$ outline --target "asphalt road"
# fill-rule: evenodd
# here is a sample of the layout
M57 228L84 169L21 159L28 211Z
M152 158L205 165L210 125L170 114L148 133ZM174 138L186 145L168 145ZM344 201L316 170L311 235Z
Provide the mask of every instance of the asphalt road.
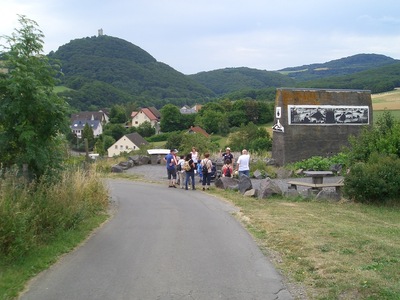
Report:
M108 181L113 200L117 208L113 218L97 231L80 247L64 257L55 265L35 278L20 299L48 300L79 299L213 299L294 299L283 284L283 279L266 257L261 252L251 237L232 214L236 211L233 206L199 190L194 191L169 188L164 184L156 184L118 180Z

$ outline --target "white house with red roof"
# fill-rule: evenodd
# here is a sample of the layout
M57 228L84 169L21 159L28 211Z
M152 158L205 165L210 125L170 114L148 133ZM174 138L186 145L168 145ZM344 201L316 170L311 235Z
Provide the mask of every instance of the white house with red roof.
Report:
M150 122L151 126L156 128L156 131L158 131L161 115L159 111L154 107L145 107L147 108L142 108L138 111L136 111L132 112L131 116L132 120L132 127L137 127L144 123L146 121Z

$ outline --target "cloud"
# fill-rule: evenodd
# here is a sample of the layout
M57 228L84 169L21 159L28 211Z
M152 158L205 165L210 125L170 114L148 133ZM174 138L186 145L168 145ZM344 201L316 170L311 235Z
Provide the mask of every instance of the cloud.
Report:
M274 70L286 67L321 62L361 53L377 53L399 58L400 54L398 32L400 4L398 0L382 0L378 2L373 0L325 0L283 0L274 2L262 0L205 0L201 1L171 0L132 1L124 0L104 1L106 0L92 1L8 0L2 7L2 11L8 11L0 20L1 34L10 34L17 25L17 14L24 14L38 23L45 36L45 52L56 50L71 40L96 35L99 28L104 29L104 34L124 39L140 47L157 59L184 73L189 74L221 68L243 66L260 69Z

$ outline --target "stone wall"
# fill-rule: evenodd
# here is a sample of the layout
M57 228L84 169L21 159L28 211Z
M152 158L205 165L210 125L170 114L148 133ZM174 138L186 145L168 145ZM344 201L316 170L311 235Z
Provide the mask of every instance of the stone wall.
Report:
M279 88L276 95L275 106L275 121L273 129L273 137L272 156L278 166L315 156L329 156L339 153L342 147L348 145L348 139L350 135L359 135L363 127L372 125L372 104L370 91L363 90L305 89Z

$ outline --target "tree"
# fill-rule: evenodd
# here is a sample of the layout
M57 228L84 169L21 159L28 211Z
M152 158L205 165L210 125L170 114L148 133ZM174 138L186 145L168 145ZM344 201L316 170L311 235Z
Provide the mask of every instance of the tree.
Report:
M177 106L171 104L167 104L160 110L161 116L160 124L160 128L162 132L167 132L178 131L184 129L183 127L182 129L181 118L181 114Z
M113 105L110 112L110 122L113 123L125 123L127 120L126 111L124 107L125 106L119 105Z
M246 149L259 152L262 151L270 150L272 143L270 136L268 132L265 128L257 127L254 123L250 122L250 123L246 125L242 125L239 131L232 133L229 137L229 143L232 149L236 151L241 151L242 149Z
M126 130L123 125L119 124L115 124L109 123L105 125L103 133L105 135L112 136L116 141L126 134Z
M224 113L216 111L210 110L206 110L201 116L200 114L196 116L196 123L209 133L219 133L220 124L219 123L220 120L226 120Z
M149 137L155 134L155 129L151 124L149 121L146 121L144 122L138 126L137 131L142 137Z
M0 55L3 59L2 63L8 71L0 74L0 159L5 167L16 165L20 168L26 167L30 173L38 178L48 171L61 166L64 143L60 142L60 133L68 131L67 103L53 92L59 67L51 65L47 57L43 53L43 33L39 30L36 22L23 16L19 16L20 29L16 29L12 36L4 36L8 46L2 45Z
M87 139L89 147L89 149L92 149L94 145L95 140L94 137L93 130L89 124L87 123L86 123L83 129L82 134L82 139Z

